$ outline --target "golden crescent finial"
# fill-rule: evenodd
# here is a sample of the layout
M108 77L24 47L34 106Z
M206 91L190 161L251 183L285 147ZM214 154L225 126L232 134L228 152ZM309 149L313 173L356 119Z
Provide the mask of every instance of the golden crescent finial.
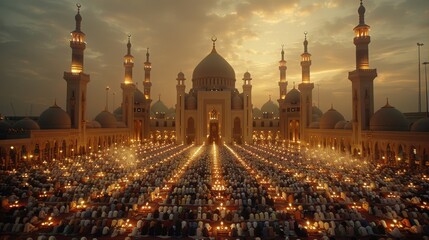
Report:
M214 34L211 39L213 42L214 44L217 40L217 38Z
M79 11L81 7L81 4L77 3L76 5L78 9Z
M131 34L128 34L128 38L132 37L131 36Z

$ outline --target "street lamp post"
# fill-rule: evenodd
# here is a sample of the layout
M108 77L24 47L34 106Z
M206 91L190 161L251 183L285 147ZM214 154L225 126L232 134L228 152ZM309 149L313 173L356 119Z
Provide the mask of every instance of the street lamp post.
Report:
M418 49L418 78L419 82L418 87L419 92L418 95L418 112L421 112L421 71L420 54L420 47L424 45L423 43L417 43Z
M428 107L428 90L427 75L427 64L429 64L429 62L425 62L421 63L425 66L425 92L426 108L426 115L428 118L428 112L429 114Z

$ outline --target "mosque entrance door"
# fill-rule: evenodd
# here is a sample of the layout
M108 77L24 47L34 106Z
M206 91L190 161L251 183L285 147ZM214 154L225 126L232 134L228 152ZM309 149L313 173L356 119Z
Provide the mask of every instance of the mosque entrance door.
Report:
M209 131L208 143L212 144L213 143L219 144L219 123L217 122L211 122L209 128L210 133Z
M220 133L219 117L219 113L214 109L210 111L208 115L209 119L208 133L207 138L207 142L210 144L214 143L219 144L220 140L220 136L219 131Z

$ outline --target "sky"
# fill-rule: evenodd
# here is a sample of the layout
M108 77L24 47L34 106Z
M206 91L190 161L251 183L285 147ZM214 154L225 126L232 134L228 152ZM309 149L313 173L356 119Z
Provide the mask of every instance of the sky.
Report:
M65 110L66 92L66 82L63 78L63 71L70 71L71 51L69 45L70 33L75 27L76 3L81 4L82 30L86 35L85 65L84 70L91 78L88 88L88 118L92 119L105 108L106 85L110 87L108 94L110 112L120 105L121 95L120 83L124 80L123 57L126 53L127 34L131 34L132 52L135 58L133 79L141 90L144 77L143 65L147 47L150 52L152 89L151 93L155 103L159 98L169 107L174 107L176 96L176 74L181 71L186 75L186 91L190 90L193 69L212 50L211 36L217 36L216 49L236 71L236 88L241 92L243 74L248 70L252 75L253 106L259 108L271 97L275 101L279 96L278 84L279 78L278 62L283 44L287 66L288 91L301 82L300 55L303 51L304 32L308 32L309 51L312 55L311 80L315 85L313 92L313 101L324 113L332 106L350 120L351 115L351 83L348 79L348 72L355 69L355 52L353 28L358 24L358 14L359 0L146 0L79 0L31 0L1 0L0 5L0 115L36 116L55 103ZM371 25L370 68L377 68L378 76L374 81L375 111L385 105L387 97L390 103L404 113L418 111L418 53L417 42L424 43L421 49L421 62L429 61L429 0L364 0L366 24ZM425 102L424 65L421 69L422 111L426 108Z

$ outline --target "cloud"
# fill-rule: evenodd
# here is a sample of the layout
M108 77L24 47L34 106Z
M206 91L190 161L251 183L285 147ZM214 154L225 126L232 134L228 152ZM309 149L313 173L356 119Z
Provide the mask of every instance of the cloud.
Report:
M313 1L309 0L248 0L232 1L226 0L140 1L94 0L82 2L81 14L83 18L82 29L86 34L87 48L85 52L85 72L91 75L91 81L88 86L88 118L92 118L104 108L105 85L109 85L116 96L115 104L119 106L124 70L122 63L126 50L127 35L132 34L132 53L135 57L134 80L142 89L146 48L150 47L150 59L152 63L152 97L160 94L167 106L173 106L176 98L175 86L177 73L183 71L186 77L187 90L190 90L193 69L211 50L211 36L217 35L217 50L236 69L237 87L240 91L242 74L247 70L253 75L253 104L257 107L267 100L270 94L275 100L278 93L278 65L281 44L285 44L288 69L287 74L291 90L292 82L300 83L301 79L300 55L303 50L303 31L309 31L309 50L312 55L312 81L320 84L321 101L326 109L332 101L345 103L335 108L344 111L345 116L350 110L347 94L351 86L346 73L354 69L355 61L352 29L357 23L358 1L340 0ZM69 44L69 34L74 28L75 2L71 0L63 1L40 0L23 3L12 0L0 1L0 92L0 114L12 115L10 104L12 100L22 115L29 103L34 102L33 113L37 115L56 100L64 109L66 84L62 78L63 72L70 69L71 51ZM429 28L427 18L429 4L426 0L402 1L379 0L375 1L364 1L367 10L366 19L371 28L370 66L378 69L379 76L374 82L377 93L394 93L402 110L414 109L409 96L416 93L416 60L416 42L425 41ZM401 84L409 85L408 90L399 95Z

